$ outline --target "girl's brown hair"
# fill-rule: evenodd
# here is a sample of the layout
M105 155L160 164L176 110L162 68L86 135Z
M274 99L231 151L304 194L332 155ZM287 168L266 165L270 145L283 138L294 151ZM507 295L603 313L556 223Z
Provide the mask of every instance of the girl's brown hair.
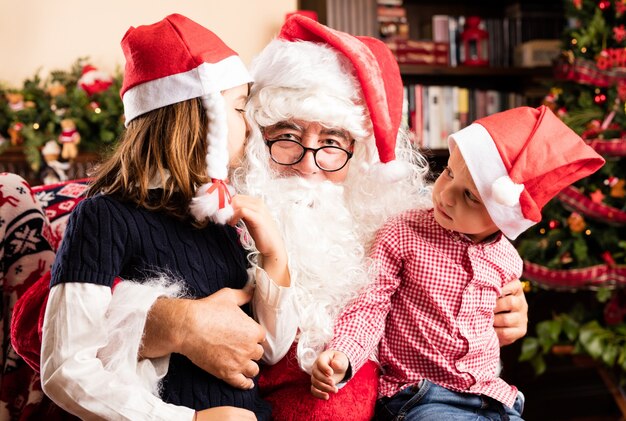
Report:
M187 219L189 204L195 193L196 187L207 182L206 162L208 121L200 99L195 98L151 111L131 121L122 135L119 143L112 155L95 169L92 175L93 180L88 193L89 197L98 193L117 196L120 200L131 202L152 211L161 211L180 219ZM158 180L159 194L149 188L151 181Z

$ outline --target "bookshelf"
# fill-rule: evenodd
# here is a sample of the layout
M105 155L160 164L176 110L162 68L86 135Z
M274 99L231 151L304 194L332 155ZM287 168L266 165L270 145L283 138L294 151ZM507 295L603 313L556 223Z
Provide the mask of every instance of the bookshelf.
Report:
M484 67L462 66L460 60L448 59L449 65L406 64L399 59L400 69L405 86L412 87L416 85L451 87L459 87L471 91L494 91L513 96L500 102L501 109L522 105L538 106L548 91L552 72L551 65L530 68L513 66L515 45L534 39L558 39L565 25L562 1L549 2L538 0L482 0L478 3L459 0L299 0L299 8L317 11L320 22L335 28L358 35L381 36L374 28L379 28L376 12L372 18L372 10L376 11L378 7L400 7L404 9L402 21L406 23L410 40L432 40L437 37L433 29L434 16L448 16L454 21L457 17L480 16L486 29L498 35L497 40L491 35L489 42L489 51L497 51L497 56L490 54L490 66ZM416 135L418 147L423 148L436 172L447 160L447 152L443 141L432 147L423 144ZM457 38L451 45L460 45ZM479 118L481 113L474 113L473 117ZM359 26L353 21L361 21Z

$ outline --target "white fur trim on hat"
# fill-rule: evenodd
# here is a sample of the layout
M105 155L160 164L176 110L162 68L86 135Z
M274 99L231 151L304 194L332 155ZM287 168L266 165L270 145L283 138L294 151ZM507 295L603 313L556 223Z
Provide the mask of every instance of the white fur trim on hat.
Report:
M516 187L513 182L499 181L494 192L494 184L496 180L509 178L507 170L495 143L490 134L482 125L475 123L451 135L448 139L450 151L457 147L462 155L474 182L492 220L507 237L513 240L520 234L536 223L525 218L522 212L518 193L516 200L510 200L515 194L516 190L523 191ZM505 183L506 187L500 187L500 183ZM510 190L503 194L501 190ZM511 202L512 206L505 204Z
M251 71L255 82L252 87L250 108L257 123L265 127L290 119L319 122L328 127L339 127L349 131L352 137L359 140L371 135L371 125L368 121L368 113L362 101L362 90L357 80L353 75L353 67L347 58L328 46L306 41L291 42L277 39L269 43L252 62Z
M509 176L504 176L496 179L492 184L493 197L496 202L509 207L519 204L519 199L521 194L524 189L524 185L515 183Z
M216 63L203 63L191 70L142 83L127 90L122 97L123 101L126 127L135 118L145 113L168 105L203 96L211 92L221 91L252 82L252 79L240 58L236 56L230 56Z
M402 161L395 160L385 163L378 162L372 165L370 169L378 180L382 182L391 183L399 181L410 176L411 170L409 163Z

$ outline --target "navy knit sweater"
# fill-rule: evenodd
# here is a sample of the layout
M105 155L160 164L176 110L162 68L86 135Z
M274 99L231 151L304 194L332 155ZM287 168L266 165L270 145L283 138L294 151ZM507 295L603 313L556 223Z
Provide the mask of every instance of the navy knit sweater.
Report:
M189 294L194 297L205 297L225 287L242 288L247 280L246 268L247 264L246 255L238 240L235 230L230 226L210 224L204 229L196 229L188 222L183 222L162 213L148 211L133 204L122 203L109 196L99 195L82 201L71 214L62 244L58 252L52 271L51 287L61 282L85 282L112 287L115 277L140 281L160 273L166 273L185 283ZM225 405L245 408L256 412L258 419L269 419L269 405L258 397L257 388L245 391L232 387L204 371L180 354L173 354L170 360L169 371L164 380L161 395L164 401L198 410Z

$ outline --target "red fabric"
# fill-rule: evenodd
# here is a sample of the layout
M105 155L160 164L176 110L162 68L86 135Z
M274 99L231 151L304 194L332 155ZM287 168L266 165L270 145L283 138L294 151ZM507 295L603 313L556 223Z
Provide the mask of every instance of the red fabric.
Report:
M379 156L381 162L386 163L395 159L395 144L401 120L404 87L397 62L391 51L386 44L375 38L361 36L356 37L346 33L329 28L311 19L301 15L296 14L287 19L278 37L290 41L301 40L327 44L340 52L353 63L373 125L373 129Z
M189 19L179 14L171 14L164 19L154 24L129 28L121 42L122 49L127 59L123 84L120 92L121 96L129 89L139 84L192 70L204 63L216 63L228 57L238 55L225 44L222 40L209 30ZM154 39L159 39L158 46L153 43Z
M521 107L494 114L476 121L489 132L498 150L510 177L516 183L525 185L520 198L520 204L525 218L537 222L541 220L541 208L564 188L572 183L593 173L604 164L604 159L600 156L544 105L537 108Z
M35 372L39 373L40 369L40 358L42 331L44 315L48 297L50 278L50 272L48 271L31 286L18 300L15 305L11 322L11 337L13 348Z
M493 326L495 305L503 285L522 276L522 261L512 244L502 236L492 242L475 244L465 236L442 228L434 219L432 210L412 210L390 220L381 230L372 249L376 278L340 316L335 327L335 337L328 347L344 352L356 370L378 345L380 363L384 373L381 378L379 395L392 396L402 388L427 379L444 387L461 392L487 395L511 407L517 395L517 389L498 378L499 356L499 341Z
M373 417L377 391L379 371L376 363L368 361L338 393L331 396L328 401L315 398L310 392L311 381L310 376L299 368L296 357L294 344L287 355L275 365L262 367L258 382L260 392L262 397L272 404L272 420L277 421L299 421L303 420L320 421L369 421Z

